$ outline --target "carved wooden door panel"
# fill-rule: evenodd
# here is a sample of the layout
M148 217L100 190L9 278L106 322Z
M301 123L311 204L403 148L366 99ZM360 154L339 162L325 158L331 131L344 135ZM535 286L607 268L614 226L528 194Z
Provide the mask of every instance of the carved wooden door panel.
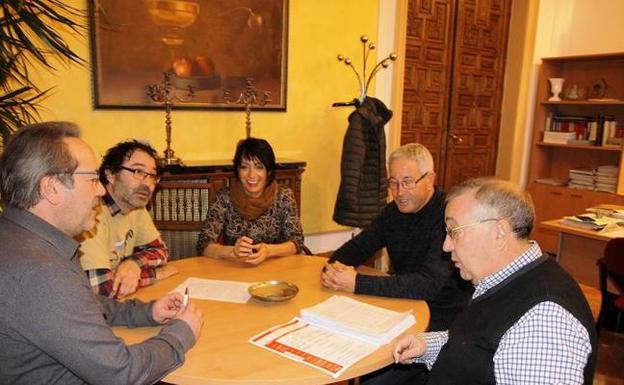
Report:
M419 142L427 146L434 156L439 185L446 189L468 178L494 174L496 157L507 37L511 0L409 0L409 7L406 46L406 62L401 143Z
M417 142L426 146L433 155L439 185L442 175L440 165L444 165L444 160L447 138L445 132L448 125L448 103L450 91L450 83L452 51L449 47L452 41L455 10L454 0L409 0L406 44L401 136L401 144Z

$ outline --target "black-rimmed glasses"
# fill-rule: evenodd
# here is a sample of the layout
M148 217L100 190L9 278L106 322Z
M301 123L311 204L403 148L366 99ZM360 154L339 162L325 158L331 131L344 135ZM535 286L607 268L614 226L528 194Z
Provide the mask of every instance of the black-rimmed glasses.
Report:
M124 166L120 166L121 169L132 173L134 178L137 180L143 181L147 178L148 178L156 184L160 181L160 176L156 174L151 173L138 169L136 169Z
M400 182L395 179L392 178L388 179L388 185L390 189L394 190L398 189L399 184L403 189L410 190L414 189L418 183L426 177L429 173L430 172L424 172L419 178L415 180L411 178L408 178L400 181Z

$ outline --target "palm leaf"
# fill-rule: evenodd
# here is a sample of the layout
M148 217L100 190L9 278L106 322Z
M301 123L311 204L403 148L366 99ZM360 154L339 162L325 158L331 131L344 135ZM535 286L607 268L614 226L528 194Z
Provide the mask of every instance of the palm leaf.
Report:
M66 32L71 31L84 36L86 29L86 11L65 4L62 0L0 0L0 89L3 93L0 97L0 137L3 143L20 126L37 121L39 116L40 103L51 90L40 91L30 77L29 70L36 62L52 72L55 68L50 60L52 57L83 66L86 62L70 47L63 37Z

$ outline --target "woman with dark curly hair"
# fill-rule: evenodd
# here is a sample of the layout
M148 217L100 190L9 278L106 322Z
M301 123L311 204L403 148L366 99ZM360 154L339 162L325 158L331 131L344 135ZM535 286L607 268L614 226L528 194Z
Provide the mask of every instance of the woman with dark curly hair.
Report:
M229 186L219 191L215 202L210 207L202 231L199 235L197 248L198 254L211 257L238 259L251 264L259 264L268 258L300 253L304 247L302 229L293 192L287 187L279 186L275 180L275 155L267 140L250 137L238 143L233 162L236 173L236 180Z

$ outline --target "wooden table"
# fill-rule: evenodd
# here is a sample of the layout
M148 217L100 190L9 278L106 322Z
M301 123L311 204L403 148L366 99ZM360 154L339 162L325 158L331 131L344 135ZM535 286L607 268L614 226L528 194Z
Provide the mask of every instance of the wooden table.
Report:
M607 232L590 230L563 225L559 219L541 222L541 225L545 228L553 230L558 232L558 243L556 259L577 281L595 288L599 288L599 282L597 260L603 256L604 248L607 242L613 238L624 237L624 230L609 231Z
M300 309L319 303L335 294L346 295L371 304L398 311L413 310L417 323L408 331L412 333L425 330L429 321L429 309L424 301L397 299L339 293L326 289L320 285L320 271L327 258L297 255L289 257L271 259L256 267L234 262L201 257L178 260L170 263L179 269L180 273L153 285L139 290L135 297L145 301L157 298L172 290L189 277L249 282L274 279L295 283L300 289L299 294L292 300L282 303L265 303L251 299L245 304L190 299L204 312L204 323L200 338L195 345L186 355L185 364L167 376L164 381L177 384L209 384L288 385L325 384L356 377L389 365L392 361L391 351L393 344L385 345L350 368L339 378L335 379L318 370L285 358L248 343L250 337L275 325L287 322L299 313ZM159 327L129 329L116 327L113 332L129 343L137 343L156 334Z

